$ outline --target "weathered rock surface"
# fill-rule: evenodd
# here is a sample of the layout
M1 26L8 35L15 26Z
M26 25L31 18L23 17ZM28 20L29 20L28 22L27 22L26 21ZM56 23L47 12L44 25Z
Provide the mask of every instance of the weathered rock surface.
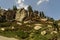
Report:
M1 36L0 35L0 40L19 40L14 38L9 38Z

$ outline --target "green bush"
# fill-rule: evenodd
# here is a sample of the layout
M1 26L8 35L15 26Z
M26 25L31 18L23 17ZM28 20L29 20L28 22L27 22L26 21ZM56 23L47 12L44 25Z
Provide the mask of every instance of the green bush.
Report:
M28 36L29 38L29 34L26 32L21 31L17 31L16 33L18 37L22 38L23 39L27 38Z
M0 23L0 27L8 27L12 24L9 22L5 22L7 23Z
M1 35L8 37L15 37L15 35L16 35L14 31L7 30L7 31L0 32L0 36Z

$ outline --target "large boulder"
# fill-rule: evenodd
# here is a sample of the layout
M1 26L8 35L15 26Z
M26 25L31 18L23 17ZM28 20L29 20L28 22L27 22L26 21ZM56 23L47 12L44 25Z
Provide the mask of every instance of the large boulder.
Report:
M25 9L23 8L21 9L19 9L16 14L16 21L21 21L19 22L24 21L22 20L26 17L27 13Z

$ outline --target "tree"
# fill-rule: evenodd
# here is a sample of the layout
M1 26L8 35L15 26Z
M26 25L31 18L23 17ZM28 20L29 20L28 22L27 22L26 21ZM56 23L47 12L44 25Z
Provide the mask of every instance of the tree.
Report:
M44 17L45 16L43 10L42 13L42 17Z
M34 17L37 17L38 15L38 11L36 9L34 12Z
M55 30L56 28L59 33L59 30L58 25L56 21L53 22L54 28Z
M13 10L17 10L17 7L15 6L13 6Z
M30 6L28 6L28 10L29 12L33 12L32 7Z
M34 13L38 14L38 12L39 11L35 10Z
M6 16L4 15L0 17L0 22L6 22Z
M40 11L40 16L41 18L45 17L43 10L41 13Z
M55 20L53 18L46 16L46 17L48 20L53 22Z
M1 6L0 9L1 11Z
M13 18L15 19L17 8L16 6L13 6L13 14L14 12Z
M33 15L33 11L31 6L28 6L28 9L30 20Z
M11 11L10 7L9 9L8 7L8 11Z

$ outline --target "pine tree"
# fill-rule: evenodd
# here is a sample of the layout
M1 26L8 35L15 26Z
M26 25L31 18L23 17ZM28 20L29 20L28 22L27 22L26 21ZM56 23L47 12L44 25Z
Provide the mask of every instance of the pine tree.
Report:
M1 11L1 6L0 9Z
M28 6L28 10L29 12L33 12L32 7L30 6Z
M34 12L34 17L38 17L38 11L36 9Z
M44 17L45 16L43 10L42 13L42 17Z
M41 13L40 11L40 17L43 18L45 17L43 10Z
M15 6L13 6L13 10L17 10L17 7Z
M33 15L33 11L31 6L28 6L28 9L30 20Z
M58 25L56 21L53 22L54 28L55 30L56 28L59 33L59 30Z

